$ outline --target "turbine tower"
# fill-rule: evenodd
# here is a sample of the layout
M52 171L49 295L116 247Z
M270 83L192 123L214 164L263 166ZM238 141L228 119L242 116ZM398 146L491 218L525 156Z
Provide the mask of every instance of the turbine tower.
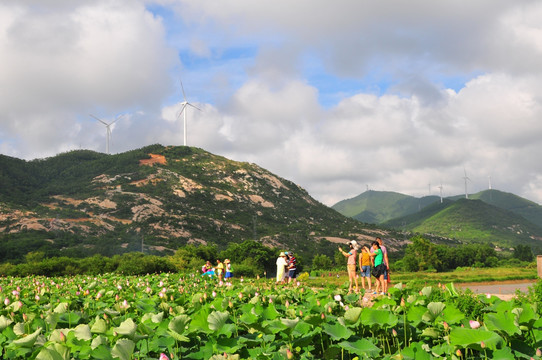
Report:
M440 186L438 186L438 187L440 191L440 203L443 203L443 190L442 192L443 188L442 183L441 181Z
M111 129L111 125L113 124L120 119L123 115L116 117L116 119L110 123L107 123L99 118L91 114L88 114L92 117L100 122L106 126L106 154L109 154L110 142L111 136L112 134Z
M469 179L466 172L466 169L464 169L464 172L465 176L463 178L465 182L465 198L468 199L467 182L468 181L470 181L470 177Z
M181 104L181 110L179 113L179 118L182 113L184 116L184 123L183 127L184 131L184 146L187 146L187 117L186 113L187 113L186 109L189 105L190 106L200 111L202 111L202 110L187 101L187 100L182 82L181 80L180 82L184 100Z

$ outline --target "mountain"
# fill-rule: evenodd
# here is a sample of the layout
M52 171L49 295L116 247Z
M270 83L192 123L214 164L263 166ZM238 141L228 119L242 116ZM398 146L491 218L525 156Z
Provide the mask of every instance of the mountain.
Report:
M332 256L339 242L344 244L348 239L370 240L379 235L390 239L390 249L394 250L393 232L387 232L344 216L315 200L302 188L254 164L233 161L193 147L168 147L153 145L121 154L109 155L85 150L73 151L45 159L27 161L0 155L0 261L18 261L31 251L40 251L49 256L56 255L78 257L96 254L111 255L131 251L143 251L156 254L169 254L185 244L205 244L225 248L232 242L239 243L248 239L254 239L266 245L296 251L307 258L319 253Z
M417 198L397 193L370 191L363 193L355 198L342 201L332 207L343 214L357 219L364 218L366 222L371 222L389 228L440 237L439 242L454 239L466 242L489 242L504 246L511 246L516 243L528 243L533 246L540 247L542 236L542 207L533 202L512 194L496 190L486 190L475 194L470 194L468 200L462 195L445 198L440 203L440 198L436 196ZM373 221L365 214L372 214ZM413 205L419 203L418 209Z
M391 220L382 225L394 228L402 227L406 230L417 233L437 235L443 237L459 239L466 242L484 242L502 246L511 247L519 243L538 247L542 246L542 228L534 224L516 213L488 204L481 200L470 199L468 200L463 198L456 201L447 200L441 204L440 202L428 206L418 213Z
M369 190L353 198L341 201L331 207L344 215L366 223L379 224L391 219L401 217L419 211L428 205L438 201L439 197L435 196L430 196L418 198L394 192L380 191L375 191Z

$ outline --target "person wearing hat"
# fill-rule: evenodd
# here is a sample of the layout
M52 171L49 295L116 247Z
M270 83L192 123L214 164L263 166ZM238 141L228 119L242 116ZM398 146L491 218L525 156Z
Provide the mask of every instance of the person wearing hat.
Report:
M277 268L276 283L277 285L279 282L284 284L284 279L286 274L285 271L287 264L288 266L286 259L286 254L282 251L276 261Z
M224 260L225 268L225 276L224 278L225 280L230 279L233 277L233 272L229 258Z
M343 250L340 246L338 247L340 252L347 258L347 268L349 279L349 293L353 292L352 291L353 284L355 281L355 290L356 294L359 290L358 281L356 274L357 246L357 241L353 240L347 244L349 244L350 249L348 253Z

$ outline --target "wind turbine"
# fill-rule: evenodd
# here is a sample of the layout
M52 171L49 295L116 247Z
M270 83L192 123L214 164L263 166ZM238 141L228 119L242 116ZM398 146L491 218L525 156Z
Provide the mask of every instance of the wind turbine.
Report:
M187 100L182 82L181 80L180 82L184 100L181 104L182 106L181 110L179 113L179 118L182 113L184 116L184 127L183 125L184 131L184 146L187 146L187 117L186 113L187 113L186 109L189 105L190 106L200 111L202 111L202 110L187 101Z
M100 122L106 126L106 154L109 154L110 141L112 133L111 130L111 125L120 119L123 115L116 117L116 119L110 123L107 123L99 118L91 114L88 114L92 117Z
M470 178L467 177L466 169L464 169L464 172L465 176L463 178L465 182L465 198L468 199L467 182L468 181L470 181Z
M442 190L443 190L442 182L441 182L439 187L438 185L438 187L440 191L440 203L443 203L443 194Z

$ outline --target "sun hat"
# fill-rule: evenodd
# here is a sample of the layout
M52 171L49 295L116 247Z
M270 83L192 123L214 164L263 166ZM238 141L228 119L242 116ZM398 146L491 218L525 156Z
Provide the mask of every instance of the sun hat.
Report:
M281 252L279 256L281 257L286 256L284 252Z
M229 259L225 259L224 262L225 263L230 263L230 260Z

